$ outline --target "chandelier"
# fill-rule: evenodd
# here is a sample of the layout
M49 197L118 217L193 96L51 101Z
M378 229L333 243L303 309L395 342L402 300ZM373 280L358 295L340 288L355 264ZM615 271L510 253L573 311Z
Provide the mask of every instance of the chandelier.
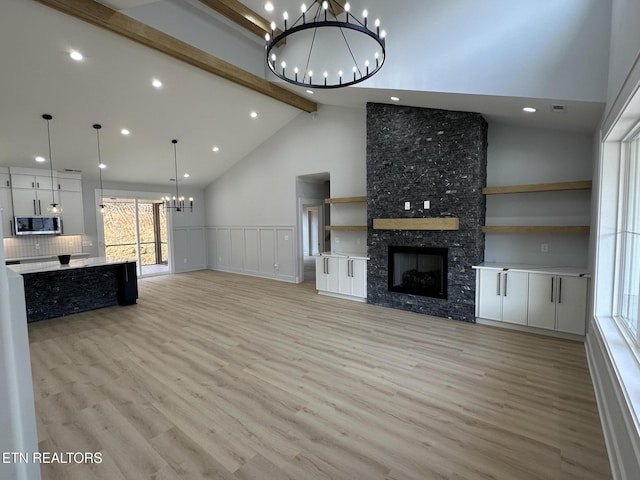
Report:
M385 60L385 45L386 31L380 29L380 19L373 21L374 29L369 29L369 13L365 9L361 15L362 21L355 15L351 13L351 4L338 0L314 0L309 8L304 4L300 7L301 14L293 23L289 23L289 14L285 10L283 14L284 30L279 30L275 22L271 22L271 33L265 34L266 46L266 61L269 68L276 76L285 81L298 86L320 89L341 88L359 83L371 77L379 71Z
M188 199L189 203L188 206L185 202L185 197L180 195L179 191L178 178L177 155L177 146L178 140L175 139L170 142L173 144L174 153L175 183L175 195L171 198L167 195L163 200L164 206L167 211L173 210L177 212L191 211L193 211L193 196Z

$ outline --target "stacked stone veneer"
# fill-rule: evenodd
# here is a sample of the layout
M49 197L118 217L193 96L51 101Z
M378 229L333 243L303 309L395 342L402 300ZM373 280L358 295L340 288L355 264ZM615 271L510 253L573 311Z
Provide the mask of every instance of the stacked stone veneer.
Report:
M368 225L368 303L471 322L475 322L475 274L471 267L484 260L484 234L480 231L485 219L485 200L482 189L486 183L487 149L487 123L480 114L380 104L367 104L367 195ZM448 248L448 299L438 299L388 291L388 245L439 247ZM373 218L416 218L458 216L461 228L457 231L416 231L372 230ZM430 200L430 210L423 209L424 200ZM411 202L411 209L407 211L404 207L406 201Z

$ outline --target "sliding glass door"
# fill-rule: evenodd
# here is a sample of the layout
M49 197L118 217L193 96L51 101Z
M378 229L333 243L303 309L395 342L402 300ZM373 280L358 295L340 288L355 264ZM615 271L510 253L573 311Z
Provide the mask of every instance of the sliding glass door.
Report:
M115 198L104 198L105 205L103 223L105 255L108 260L128 260L137 262L139 276L157 274L168 273L167 219L161 202L154 200Z

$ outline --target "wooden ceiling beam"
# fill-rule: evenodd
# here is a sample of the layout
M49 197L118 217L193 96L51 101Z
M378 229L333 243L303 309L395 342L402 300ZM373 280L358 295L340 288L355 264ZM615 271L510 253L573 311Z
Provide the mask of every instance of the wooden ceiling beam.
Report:
M237 0L198 0L211 9L233 21L235 23L262 38L268 33L271 34L271 29L270 22L253 10L249 8ZM276 35L283 33L278 28Z
M317 103L311 101L292 92L184 42L103 5L93 0L35 0L40 3L85 21L113 32L215 75L309 113L317 111Z

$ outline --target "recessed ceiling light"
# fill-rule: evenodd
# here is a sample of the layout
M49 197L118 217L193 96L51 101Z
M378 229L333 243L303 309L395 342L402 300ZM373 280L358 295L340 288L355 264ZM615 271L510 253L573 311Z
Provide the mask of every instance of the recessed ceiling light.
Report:
M530 113L534 113L538 110L536 108L532 107L525 107L522 110L525 112Z
M258 117L258 113L254 111L253 110L250 114L251 118L256 118Z
M100 169L104 169L107 168L106 164L102 163L101 163L98 165Z
M189 173L185 173L183 176L185 177L183 178L189 178L190 176L190 174Z
M130 134L130 131L128 129L124 128L121 130L121 134L125 136Z
M155 78L152 82L152 86L156 88L158 88L162 87L162 82L160 80L156 79Z
M219 152L220 150L221 149L217 146L214 146L212 150L214 151L212 152Z
M274 6L272 2L271 1L267 1L264 6L264 9L269 12L271 12L274 10Z
M46 161L46 159L44 157L40 156L36 156L35 159L35 161L41 163Z
M306 92L307 93L311 95L315 94L314 93L314 91L309 89L307 89Z
M69 53L70 58L76 61L80 61L84 59L83 55L79 52L74 50Z
M390 99L391 100L395 102L399 102L400 100L400 98L395 96L391 96Z

